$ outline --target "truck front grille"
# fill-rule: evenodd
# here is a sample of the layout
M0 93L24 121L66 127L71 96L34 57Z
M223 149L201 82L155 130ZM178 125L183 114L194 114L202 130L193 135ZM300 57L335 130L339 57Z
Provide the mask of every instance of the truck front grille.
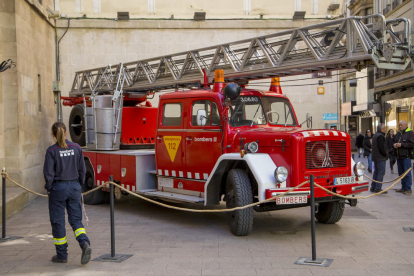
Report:
M306 143L305 149L306 165L306 169L336 168L346 167L347 154L346 145L346 141L311 141Z

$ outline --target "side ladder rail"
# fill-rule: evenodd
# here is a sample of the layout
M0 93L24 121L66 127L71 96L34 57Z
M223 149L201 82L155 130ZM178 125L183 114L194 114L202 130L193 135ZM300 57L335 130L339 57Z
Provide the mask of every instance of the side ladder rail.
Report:
M124 93L143 92L174 88L178 86L191 86L203 84L205 75L211 84L214 77L214 70L223 68L226 81L245 81L278 76L289 76L327 70L339 70L353 67L359 70L369 65L374 65L381 69L404 70L411 61L411 23L408 19L400 18L386 21L383 15L378 14L362 17L350 17L249 39L148 59L123 64L124 71L120 69L121 64L115 68L105 67L76 72L74 83L70 92L71 97L91 93L112 93L121 73L125 75ZM363 22L371 18L374 23L368 24Z
M127 70L123 65L123 63L120 63L119 68L118 66L119 71L117 84L113 94L112 101L112 102L114 113L116 117L116 122L114 126L114 137L113 141L112 146L115 147L117 137L117 133L119 128L119 124L122 123L119 119L122 112L123 102L123 87L125 82L127 78ZM116 103L119 101L119 104ZM128 84L128 79L127 82Z

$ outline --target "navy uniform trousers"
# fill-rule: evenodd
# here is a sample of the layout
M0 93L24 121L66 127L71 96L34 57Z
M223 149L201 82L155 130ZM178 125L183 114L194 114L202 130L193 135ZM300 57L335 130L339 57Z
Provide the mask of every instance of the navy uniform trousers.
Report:
M57 253L58 258L63 259L67 259L67 242L65 224L65 207L67 210L68 216L68 220L73 229L76 240L78 241L81 248L82 248L86 241L89 245L90 243L83 225L82 220L81 193L81 186L77 180L71 181L57 181L53 182L49 197L49 212L53 238Z

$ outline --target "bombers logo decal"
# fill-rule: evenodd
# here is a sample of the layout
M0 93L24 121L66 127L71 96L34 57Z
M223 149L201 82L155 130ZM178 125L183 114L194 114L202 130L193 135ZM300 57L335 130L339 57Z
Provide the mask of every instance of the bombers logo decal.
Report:
M197 142L217 142L217 137L209 138L203 137L197 138L198 137L194 138L194 141Z
M182 136L164 136L163 139L169 155L172 162L174 162L177 151L181 141Z
M71 150L59 151L60 155L60 157L69 156L74 155L74 151L73 149Z

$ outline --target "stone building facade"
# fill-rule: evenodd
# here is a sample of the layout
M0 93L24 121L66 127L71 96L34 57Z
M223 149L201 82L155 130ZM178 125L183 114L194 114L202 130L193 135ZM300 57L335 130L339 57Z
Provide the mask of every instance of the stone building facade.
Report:
M54 72L55 66L54 30L53 21L49 20L46 9L53 8L53 0L44 1L41 5L37 0L1 0L0 26L0 61L11 59L18 65L0 74L0 167L6 167L10 176L17 181L38 192L43 190L43 177L42 170L45 150L52 142L50 131L50 127L56 117L56 109L52 89L52 84L55 76ZM18 200L23 204L29 201L31 197L26 194Z
M398 129L398 122L402 120L407 121L410 128L414 128L414 65L411 63L406 70L402 71L384 70L378 70L375 79L375 98L382 108L381 120L386 123L388 129ZM382 0L375 0L375 10L380 13L381 13L388 19L393 19L403 17L410 19L412 24L414 19L413 13L414 7L414 0L394 0L390 1ZM394 29L398 35L399 28Z

